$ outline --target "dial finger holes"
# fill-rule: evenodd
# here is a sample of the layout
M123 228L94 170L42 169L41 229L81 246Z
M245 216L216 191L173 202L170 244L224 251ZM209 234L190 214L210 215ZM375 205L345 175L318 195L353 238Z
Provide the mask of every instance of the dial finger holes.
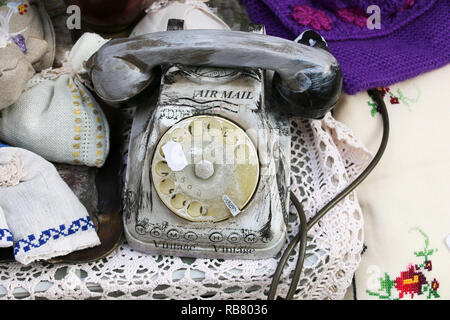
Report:
M161 161L156 164L156 168L155 168L158 175L162 176L160 177L165 177L169 175L171 172L171 171L166 161Z
M196 121L192 121L188 127L188 130L191 135L195 137L197 137L202 136L203 132L203 121L201 120L194 120Z
M223 136L224 136L224 138L225 144L230 145L236 145L239 139L238 134L235 129L226 129Z
M163 151L163 147L166 145L164 143L159 149L159 153L164 159L165 156Z
M184 207L185 207L187 201L185 196L184 195L179 193L179 194L174 195L171 199L170 202L173 207L178 210L183 208Z
M250 158L250 147L246 144L241 144L236 147L234 151L236 161L239 163L248 163Z
M180 143L183 143L187 138L188 132L183 128L178 128L172 131L171 136L172 141Z
M219 121L215 120L211 120L208 124L207 126L208 134L212 137L216 138L222 136L223 132L222 131L223 127L221 123Z
M188 214L192 217L197 217L206 215L207 211L206 208L204 208L200 202L196 201L189 203L187 210Z
M162 180L159 186L160 191L164 194L167 195L169 195L173 193L175 189L175 184L172 180L168 179L163 179L165 180Z

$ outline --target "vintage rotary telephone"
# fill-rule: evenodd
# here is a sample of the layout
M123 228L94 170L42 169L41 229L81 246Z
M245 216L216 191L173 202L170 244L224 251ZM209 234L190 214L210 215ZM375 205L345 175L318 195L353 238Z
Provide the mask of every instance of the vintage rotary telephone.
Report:
M325 41L313 32L307 32L295 42L265 35L264 26L252 26L249 32L213 30L183 30L183 20L169 20L168 32L158 32L132 38L111 40L100 49L87 63L93 88L102 99L114 105L138 105L131 132L126 177L123 221L127 240L132 247L147 253L207 258L261 259L275 256L285 244L289 198L290 142L289 115L319 120L337 103L341 91L342 77L339 65L327 49ZM299 258L288 298L292 298L298 283L306 250L306 233L322 216L347 195L364 179L380 158L379 154L363 174L308 222L299 201L291 193L291 198L300 215L301 231L283 254L268 297L274 299L281 272L296 245L300 242Z

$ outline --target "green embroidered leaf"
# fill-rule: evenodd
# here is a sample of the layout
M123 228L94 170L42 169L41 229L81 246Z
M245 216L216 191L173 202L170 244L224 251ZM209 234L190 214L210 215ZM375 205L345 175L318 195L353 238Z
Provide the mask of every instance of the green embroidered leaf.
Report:
M380 278L379 277L380 285L379 293L368 290L366 290L366 293L372 296L375 296L379 298L379 299L390 300L392 299L392 288L394 287L395 283L396 282L392 281L387 273L385 273L384 278Z
M426 250L428 250L429 242L429 238L422 230L417 227L415 228L410 229L410 231L418 231L425 239L425 247L423 251L417 252L422 254L420 256L426 255L426 252L430 252ZM431 255L433 252L433 250L431 250ZM416 255L416 252L415 253Z
M369 101L367 102L368 104L371 108L371 116L374 117L375 117L375 116L377 112L377 105L376 103L372 103Z
M406 98L404 96L400 89L397 90L398 96L399 97L397 97L399 101L400 101L407 106L410 107L408 102Z
M422 251L416 252L418 251L414 252L414 255L418 257L426 256L424 255L426 254Z
M385 272L385 276L384 280L380 278L380 282L381 288L384 288L389 297L392 295L392 288L394 287L395 283L394 281L390 279L390 276L386 273Z
M372 108L371 111L371 116L374 117L375 117L375 116L377 112L376 108Z
M427 299L430 299L433 294L434 299L435 298L440 298L440 295L436 292L438 291L432 290L430 290L429 295L428 293Z
M375 296L379 298L379 299L390 300L390 296L384 296L378 293L373 292L369 290L365 290L367 291L365 292L371 296Z

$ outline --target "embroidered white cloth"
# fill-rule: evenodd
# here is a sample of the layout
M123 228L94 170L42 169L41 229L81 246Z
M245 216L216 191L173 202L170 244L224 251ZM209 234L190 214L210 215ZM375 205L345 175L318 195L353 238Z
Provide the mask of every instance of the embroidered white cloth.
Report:
M0 149L0 182L0 205L2 216L0 220L0 229L6 229L1 226L6 225L13 237L15 259L22 264L28 264L37 260L46 260L50 258L67 254L74 251L99 245L100 241L88 213L72 191L61 178L53 165L37 155L24 149L4 147ZM12 240L7 236L6 240Z
M367 179L357 190L365 221L365 250L359 267L355 275L356 299L393 300L400 299L405 300L450 299L450 249L444 241L450 232L450 148L448 140L450 136L450 127L448 123L450 116L449 100L450 64L445 67L426 73L418 77L394 85L389 88L380 88L390 116L390 139L385 153L378 166ZM344 95L335 110L335 117L350 126L372 151L376 151L380 143L382 132L381 116L376 112L376 106L366 92L351 96ZM350 292L347 298L353 298Z
M0 139L13 146L23 148L36 153L52 162L98 167L102 167L109 152L109 126L105 115L96 100L78 79L78 74L84 72L83 62L87 60L107 41L98 35L86 32L77 42L70 52L68 59L62 68L45 70L39 74L35 75L27 84L25 90L16 103L1 111L0 122Z

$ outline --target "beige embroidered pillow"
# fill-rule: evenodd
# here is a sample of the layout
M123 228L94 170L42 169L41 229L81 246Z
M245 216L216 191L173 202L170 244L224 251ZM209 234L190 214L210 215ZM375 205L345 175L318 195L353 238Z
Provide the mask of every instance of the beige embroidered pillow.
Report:
M106 117L95 99L79 80L78 75L83 71L82 62L87 60L106 40L95 34L87 34L82 36L72 49L63 68L46 71L36 75L28 82L24 92L16 103L5 109L1 112L0 123L0 140L14 146L29 150L52 162L100 167L104 164L109 151L109 127Z
M450 247L446 242L450 233L450 145L448 141L450 134L450 113L449 102L450 64L442 68L387 88L379 88L384 95L390 118L391 126L390 140L385 154L379 165L357 190L358 197L363 211L365 227L365 242L366 248L355 277L356 299L404 300L408 299L450 299ZM361 93L354 96L344 96L335 110L336 119L345 123L360 137L372 152L376 151L380 142L382 131L381 117L376 110L376 106L366 93Z

